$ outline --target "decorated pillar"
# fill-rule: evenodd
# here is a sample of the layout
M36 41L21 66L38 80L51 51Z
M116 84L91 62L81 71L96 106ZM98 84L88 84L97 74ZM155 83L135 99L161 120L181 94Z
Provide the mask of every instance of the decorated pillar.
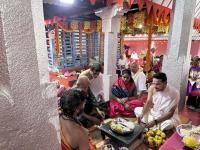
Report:
M196 0L190 0L192 1L184 0L175 0L173 4L173 7L171 15L170 32L169 40L168 45L168 51L166 56L164 56L164 59L162 71L166 73L168 78L168 83L172 85L180 91L181 96L179 105L179 109L183 108L185 103L186 89L188 80L188 76L190 64L190 57L191 41L192 37L193 17L195 8Z
M17 149L26 150L41 149L60 150L59 137L57 127L58 120L56 94L56 85L48 83L47 59L44 28L43 21L43 0L19 0L14 2L11 0L1 0L0 7L0 69L0 121L0 149Z
M116 81L117 77L116 71L117 53L117 48L118 44L117 35L120 31L120 17L117 6L115 5L113 6L107 7L95 13L97 16L101 17L102 21L102 32L104 32L104 68L103 81L103 85L104 97L107 102L110 98L111 94L111 87L115 79ZM120 14L123 15L123 13Z

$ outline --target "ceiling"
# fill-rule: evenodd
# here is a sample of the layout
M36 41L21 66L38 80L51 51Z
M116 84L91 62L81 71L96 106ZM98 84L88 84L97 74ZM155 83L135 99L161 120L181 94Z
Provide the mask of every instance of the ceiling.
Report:
M95 5L91 5L89 0L75 0L74 4L70 5L66 5L60 2L58 1L60 0L43 0L44 14L45 19L51 19L55 16L61 16L59 17L65 16L69 19L83 20L95 20L100 18L96 16L95 17L94 13L96 9L102 8L106 6L103 0L96 0L96 4Z
M79 20L95 20L100 19L99 17L95 15L95 11L101 8L106 7L106 5L104 2L104 0L96 0L96 1L95 5L91 5L90 0L75 0L74 4L70 5L65 5L58 0L43 0L44 14L45 19L51 19L55 16L61 16L59 17L66 16L67 18L67 20L74 20L72 19ZM139 11L137 3L134 3L131 7L128 13L132 12L131 13ZM145 10L145 7L144 8Z

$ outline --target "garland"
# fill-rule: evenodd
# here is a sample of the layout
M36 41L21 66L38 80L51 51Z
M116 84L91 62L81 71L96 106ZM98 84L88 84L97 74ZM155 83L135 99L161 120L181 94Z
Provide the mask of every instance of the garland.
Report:
M55 30L55 36L56 42L55 40L56 44L56 53L58 57L60 52L60 48L59 35L59 30L57 29L59 29L58 25L56 25Z
M89 58L92 58L92 34L90 32L88 36L89 36Z
M147 73L151 68L151 46L152 40L153 26L153 15L151 10L149 17L148 15L149 19L148 17L149 21L148 28L148 47L146 57L146 68L145 69Z

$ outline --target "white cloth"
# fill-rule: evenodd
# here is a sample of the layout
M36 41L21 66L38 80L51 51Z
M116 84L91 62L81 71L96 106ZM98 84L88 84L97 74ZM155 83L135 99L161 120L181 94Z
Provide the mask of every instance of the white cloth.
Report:
M93 78L90 82L90 88L96 98L98 98L99 94L100 95L103 97L104 96L103 93L103 74L102 76L101 72L97 78Z
M143 91L147 90L146 85L146 78L145 74L141 71L139 70L138 72L134 74L132 72L132 77L136 86L137 92L137 94L139 94Z
M174 127L172 120L168 119L170 120L166 120L156 126L153 127L153 129L157 129L158 128L162 130L162 131L164 130L168 130ZM148 114L144 115L142 119L143 124L144 123L148 123L156 119L157 118L154 118L149 112ZM143 107L138 107L134 110L136 117L138 117L142 115L142 113Z
M159 91L154 94L152 98L153 103L153 107L150 111L148 115L149 118L149 116L151 117L150 120L152 119L157 119L165 114L171 110L174 106L178 105L179 99L180 99L180 95L178 91L173 87L168 84L166 88L162 91ZM178 109L177 107L172 117L170 120L171 125L176 126L180 124L180 120L178 114ZM135 112L136 116L138 115L138 112ZM144 121L149 121L149 120L145 120L144 118ZM137 108L136 111L138 111Z

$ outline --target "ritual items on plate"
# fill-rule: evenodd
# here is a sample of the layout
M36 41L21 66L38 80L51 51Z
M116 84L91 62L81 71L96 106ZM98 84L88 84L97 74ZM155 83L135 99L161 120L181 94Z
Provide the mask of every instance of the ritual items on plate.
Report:
M190 124L182 124L178 126L177 126L176 130L178 134L182 137L183 137L183 141L184 145L190 148L196 149L200 149L200 126L194 126Z
M132 122L126 119L122 118L116 118L115 120L110 123L110 126L111 130L117 133L121 134L125 134L132 133L135 127L135 124Z

